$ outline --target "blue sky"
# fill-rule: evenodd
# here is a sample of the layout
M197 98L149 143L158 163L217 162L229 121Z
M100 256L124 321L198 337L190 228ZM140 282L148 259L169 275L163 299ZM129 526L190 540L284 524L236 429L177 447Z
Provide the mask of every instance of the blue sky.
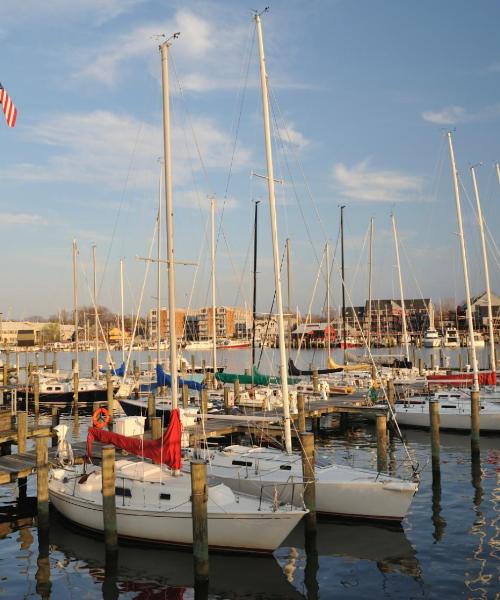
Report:
M253 201L259 198L259 310L268 310L274 289L266 186L250 172L265 172L257 51L251 12L255 2L159 2L155 0L3 1L0 5L0 80L19 108L16 128L0 123L0 236L3 254L0 311L6 316L48 315L72 304L71 241L78 240L81 303L89 303L86 279L91 277L91 244L97 244L101 303L119 309L119 257L125 256L127 311L134 310L141 288L145 265L135 257L148 255L158 202L158 157L162 155L160 65L156 34L182 32L172 49L176 73L172 72L174 213L176 257L199 262L191 305L207 304L209 280L207 229L209 197L213 193L224 212L217 256L218 301L227 305L250 303L250 253ZM469 166L482 160L478 175L484 214L494 239L499 229L500 188L492 164L500 159L500 47L498 43L499 3L452 0L410 2L359 0L287 1L270 2L270 12L263 16L264 41L273 102L276 176L285 181L278 191L279 242L291 238L293 303L304 313L310 303L325 242L338 243L339 205L345 203L346 279L354 304L365 301L367 284L367 233L370 216L375 219L374 294L380 298L398 294L389 214L394 210L401 236L405 295L463 299L463 288L451 176L444 132L453 128L459 175L472 201ZM473 293L483 289L483 277L475 218L464 191L462 196ZM193 287L194 267L179 266L177 304L185 305ZM144 294L143 310L154 305L155 285L151 272ZM493 289L500 292L498 251L490 256ZM320 276L312 306L316 311L324 304L324 276ZM335 305L340 301L340 279L335 265L331 284ZM229 175L233 146L237 145Z

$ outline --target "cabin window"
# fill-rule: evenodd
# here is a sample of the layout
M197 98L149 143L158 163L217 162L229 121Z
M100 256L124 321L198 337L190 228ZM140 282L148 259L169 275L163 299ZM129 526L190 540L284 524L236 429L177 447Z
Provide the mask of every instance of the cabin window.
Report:
M161 493L160 496L160 500L170 500L171 498L171 494L167 493Z
M252 462L248 461L238 460L233 460L232 463L233 465L238 466L246 466L250 467L252 466Z
M130 498L132 494L131 495L131 490L128 488L122 487L120 488L116 487L115 490L115 495L117 496Z
M291 470L291 465L280 465L280 469L283 470Z
M62 388L60 387L55 387L54 389L57 391L61 391Z
M46 390L47 389L49 391L51 391L53 389L52 386L47 386Z

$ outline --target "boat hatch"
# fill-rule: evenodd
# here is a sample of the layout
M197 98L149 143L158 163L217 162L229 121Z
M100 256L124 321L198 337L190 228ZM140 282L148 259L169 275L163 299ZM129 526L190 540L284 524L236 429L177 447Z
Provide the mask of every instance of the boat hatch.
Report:
M237 460L233 460L232 463L232 465L239 466L246 466L251 467L253 463L251 461Z

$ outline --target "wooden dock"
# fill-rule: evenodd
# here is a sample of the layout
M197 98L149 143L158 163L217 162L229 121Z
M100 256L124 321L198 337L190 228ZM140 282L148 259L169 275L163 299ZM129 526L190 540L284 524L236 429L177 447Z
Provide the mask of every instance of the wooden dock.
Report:
M234 414L234 419L210 418L192 427L186 427L185 430L189 435L190 444L205 439L247 434L282 438L283 409L264 411L251 408L239 418ZM383 408L367 405L366 398L362 395L336 396L323 400L311 394L305 399L304 416L313 420L313 429L319 429L319 419L324 416L337 414L341 415L354 414L369 416L374 419L380 416L387 416L387 411ZM6 454L0 457L0 485L25 478L36 470L36 452L34 450L17 454ZM12 427L0 432L0 445L17 444L17 430ZM42 435L49 436L53 433L49 425L41 426L36 425L27 429L27 439ZM86 454L86 442L76 442L72 446L76 462L81 462ZM100 461L102 446L98 441L93 443L93 459ZM49 448L49 463L55 463L56 448ZM292 434L297 436L298 414L293 414L292 419L296 425L292 429ZM268 421L253 422L246 417L265 417ZM151 432L146 432L145 436L149 437Z

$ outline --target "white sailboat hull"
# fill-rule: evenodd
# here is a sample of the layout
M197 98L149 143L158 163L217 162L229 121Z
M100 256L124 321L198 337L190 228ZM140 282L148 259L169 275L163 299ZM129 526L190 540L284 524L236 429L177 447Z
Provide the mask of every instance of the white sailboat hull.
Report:
M396 415L399 425L426 428L430 427L429 411L428 402L417 407L400 405L396 405ZM457 430L470 431L471 423L470 405L457 409L448 409L440 406L440 428ZM491 411L487 409L480 410L480 430L483 432L500 432L500 408L496 411Z
M253 553L273 552L293 529L305 514L305 510L269 510L269 503L260 503L257 499L244 496L235 497L230 490L220 484L208 490L208 539L210 548ZM183 474L187 488L178 496L175 489L177 482L167 478L164 482L142 482L132 489L132 498L137 488L139 502L160 486L162 493L172 497L171 501L144 502L142 506L134 506L129 498L116 496L117 533L121 537L144 542L161 543L177 546L192 546L192 525L189 475ZM90 491L78 489L81 485L73 478L68 481L52 477L49 483L50 501L63 516L82 527L96 531L103 531L102 495L99 487L101 480L100 476L92 483ZM139 485L147 485L143 493ZM117 479L117 490L121 486Z
M383 475L375 472L338 465L324 467L316 467L316 512L330 515L379 520L393 520L400 521L405 517L418 486L417 483ZM259 449L250 450L247 454L239 456L240 462L252 463L252 466L233 466L234 455L225 456L216 454L211 460L210 473L225 483L235 491L268 497L278 488L281 501L300 506L303 500L303 491L301 465L301 459L295 455L290 456L268 449L262 449L264 454L268 456L274 451L277 457L259 461Z

